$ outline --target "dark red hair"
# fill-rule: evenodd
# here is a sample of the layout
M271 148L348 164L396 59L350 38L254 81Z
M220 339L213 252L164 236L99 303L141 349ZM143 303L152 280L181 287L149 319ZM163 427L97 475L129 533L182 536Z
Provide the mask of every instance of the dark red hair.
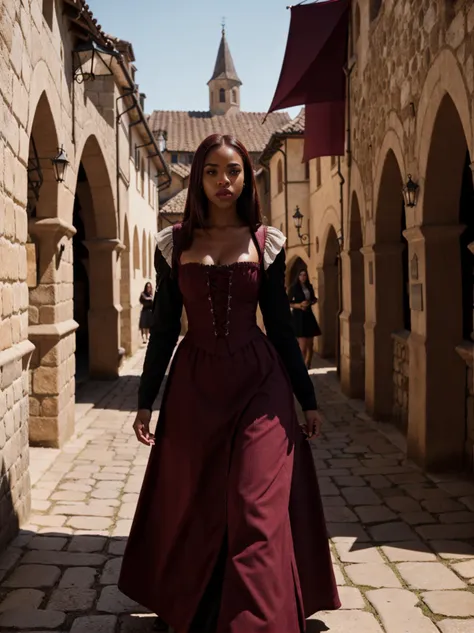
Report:
M241 157L243 162L245 187L237 201L237 213L242 222L247 225L255 232L262 222L260 204L257 191L252 163L248 152L242 143L234 137L229 135L213 134L206 138L199 146L195 154L191 170L183 223L184 242L182 246L183 250L189 248L192 242L194 229L205 227L208 213L208 201L202 185L205 162L208 155L211 151L224 145L233 148Z

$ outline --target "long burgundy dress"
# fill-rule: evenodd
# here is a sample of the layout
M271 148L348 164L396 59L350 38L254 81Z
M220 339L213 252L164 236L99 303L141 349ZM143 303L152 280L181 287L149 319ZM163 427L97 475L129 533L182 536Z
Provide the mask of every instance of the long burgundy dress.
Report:
M293 390L305 411L316 408L315 394L291 327L291 317L284 285L285 259L283 234L271 227L261 227L254 236L263 260L259 263L241 262L226 266L179 263L180 226L175 225L157 235L160 280L155 299L154 319L139 392L139 409L152 407L179 335L183 299L188 318L188 331L174 356L165 390L156 434L123 562L119 584L120 591L156 613L176 630L227 633L299 633L305 631L305 618L317 611L340 608L331 562L321 500L311 450L296 419ZM260 301L267 337L256 325L256 311Z

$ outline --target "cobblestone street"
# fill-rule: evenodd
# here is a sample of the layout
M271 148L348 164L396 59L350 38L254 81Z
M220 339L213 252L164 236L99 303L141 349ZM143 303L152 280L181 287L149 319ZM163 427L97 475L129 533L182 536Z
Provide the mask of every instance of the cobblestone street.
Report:
M336 613L318 613L308 624L308 632L357 633L472 633L474 629L474 482L426 476L403 459L403 447L388 427L374 424L363 412L362 405L340 395L335 370L322 362L313 374L326 422L322 439L313 443L331 539L334 562L343 608ZM138 377L143 359L143 351L127 362L120 380L114 383L89 383L78 392L76 434L62 451L37 449L31 451L31 473L33 485L33 506L30 521L0 559L0 631L55 630L76 633L137 633L151 630L153 618L118 592L116 585L122 555L147 460L148 449L135 441L132 431Z

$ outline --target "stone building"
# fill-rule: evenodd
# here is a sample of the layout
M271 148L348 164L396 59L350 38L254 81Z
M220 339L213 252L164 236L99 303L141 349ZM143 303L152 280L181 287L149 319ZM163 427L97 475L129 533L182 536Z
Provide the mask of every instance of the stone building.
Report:
M473 175L474 129L474 7L471 1L420 0L357 0L352 3L348 65L348 130L345 159L327 157L311 161L309 185L310 256L304 258L320 299L319 312L324 334L319 343L323 355L338 355L341 383L346 394L365 400L368 412L381 420L392 420L406 436L408 455L427 469L459 468L473 469L474 437L473 327L474 201ZM418 186L414 206L408 205L402 190L410 178ZM337 324L336 339L327 319Z
M171 178L144 115L134 77L132 46L108 38L97 23L83 0L3 2L0 17L0 113L2 121L0 147L0 485L0 549L29 513L29 445L60 447L73 433L76 377L117 378L123 353L133 351L136 323L135 295L151 273L152 235L156 230L158 202L157 185L165 185Z
M214 133L229 134L238 138L247 148L255 165L257 183L262 194L263 212L267 214L266 204L268 188L265 171L260 169L258 159L273 132L276 131L291 120L287 113L271 113L263 124L265 113L245 112L240 109L241 98L240 93L242 83L237 74L224 29L223 28L214 70L208 83L209 91L209 110L200 112L186 111L155 111L150 115L149 124L161 146L165 160L171 165L172 185L160 194L160 228L181 220L187 196L181 192L187 188L190 170L195 150L206 137Z

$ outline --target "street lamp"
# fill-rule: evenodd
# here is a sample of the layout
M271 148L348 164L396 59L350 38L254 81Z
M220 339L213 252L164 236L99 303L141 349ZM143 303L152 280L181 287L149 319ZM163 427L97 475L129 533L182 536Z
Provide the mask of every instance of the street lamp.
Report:
M297 234L302 244L307 244L308 256L310 251L310 244L309 223L308 226L308 233L301 233L302 224L304 216L300 211L299 206L296 206L295 212L293 216L292 216L294 221L294 225L297 231Z
M402 190L406 207L412 208L416 206L418 198L419 185L413 181L410 174L408 174L408 180Z
M65 177L67 169L69 163L66 152L62 146L58 149L58 153L55 157L51 159L53 166L55 174L56 182L61 183L65 181Z
M74 70L74 79L78 84L93 80L97 77L102 76L107 76L112 74L111 63L113 59L118 57L119 53L113 50L104 48L92 39L91 39L73 50Z

